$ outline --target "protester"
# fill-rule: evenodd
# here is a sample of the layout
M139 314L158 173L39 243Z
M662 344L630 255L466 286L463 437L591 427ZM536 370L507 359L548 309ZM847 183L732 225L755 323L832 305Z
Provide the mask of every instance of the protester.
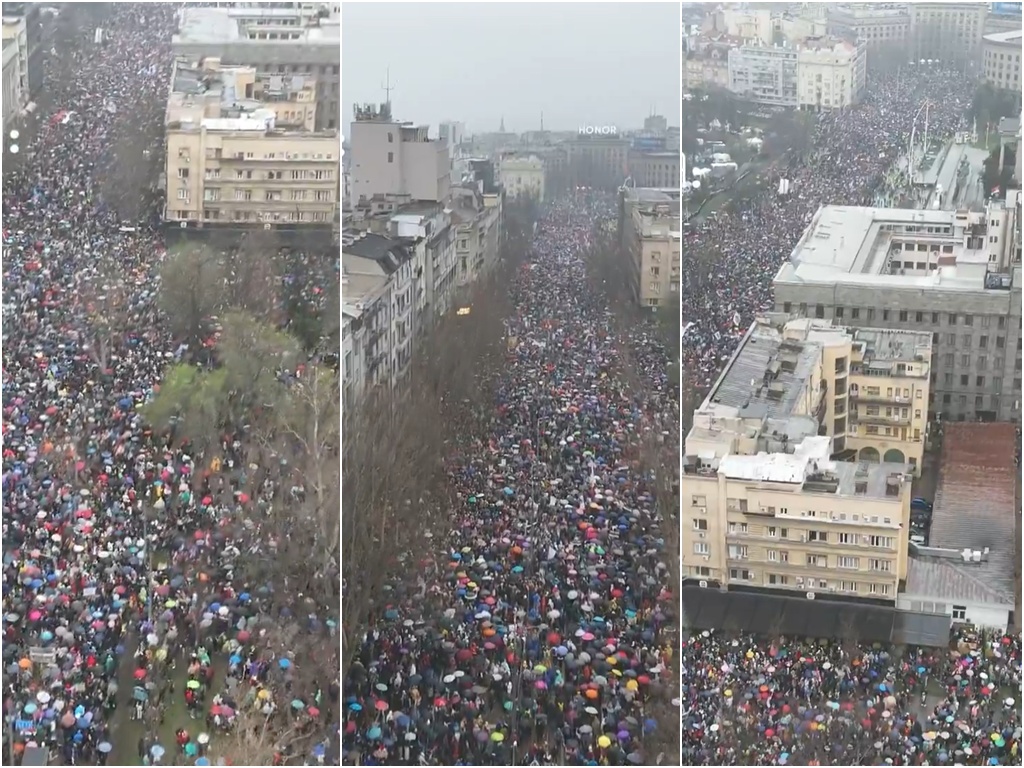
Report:
M421 580L419 590L394 589L395 600L378 615L344 681L346 719L343 739L346 761L364 764L651 764L645 747L657 725L652 691L668 679L666 629L675 600L666 587L664 537L655 508L652 475L639 467L638 444L645 434L660 427L641 394L630 394L619 371L625 347L643 349L641 372L653 392L666 387L665 354L656 355L644 329L620 334L604 301L589 290L585 255L612 206L611 199L593 193L554 203L539 226L531 256L510 287L516 313L505 322L511 343L490 432L449 459L449 478L460 499L446 539L434 542L448 561L436 582Z
M151 396L166 364L184 349L162 329L156 303L163 243L149 223L156 211L145 211L142 221L122 222L106 199L121 140L152 118L160 124L169 82L174 6L157 4L111 4L104 26L106 45L91 44L92 30L79 30L78 45L55 49L47 63L44 97L56 105L53 116L42 115L37 136L20 147L17 168L5 170L3 204L3 533L4 708L13 751L45 746L66 764L106 763L117 739L109 724L119 705L140 717L165 696L190 696L197 720L204 721L218 695L260 696L249 683L235 694L228 674L227 695L210 688L210 655L250 660L249 679L280 689L295 684L294 660L287 646L256 650L255 638L271 627L319 634L330 644L336 623L326 607L302 604L302 620L292 620L265 586L239 583L232 566L240 552L270 554L224 522L249 516L262 500L245 498L240 445L228 438L215 468L148 429L138 410ZM326 737L332 730L327 702L320 713L315 689L295 691L295 717L308 718ZM171 745L157 743L151 730L139 743L140 757L157 764ZM173 664L201 660L183 689L172 690ZM336 671L317 669L313 658L304 661L326 691ZM104 293L125 297L105 318ZM109 261L118 267L117 285L99 266ZM127 669L133 684L119 687ZM162 152L155 132L151 152ZM134 659L125 649L139 643ZM99 341L96 326L106 325Z

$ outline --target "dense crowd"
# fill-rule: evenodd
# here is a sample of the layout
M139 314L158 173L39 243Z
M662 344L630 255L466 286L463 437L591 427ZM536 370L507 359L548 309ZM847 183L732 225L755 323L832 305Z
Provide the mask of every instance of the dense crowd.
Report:
M132 3L106 7L105 45L93 44L88 12L79 7L75 42L52 50L41 103L53 103L52 113L40 115L37 135L22 146L14 168L5 167L3 198L3 630L5 742L15 758L29 748L44 747L66 764L103 764L125 749L117 731L119 712L148 720L137 751L147 765L167 762L176 748L191 763L206 765L239 713L274 724L274 732L324 735L309 754L289 755L291 743L274 743L275 759L328 759L334 669L320 670L314 657L294 658L295 633L316 633L332 644L336 616L307 604L269 609L271 586L239 583L234 560L257 545L238 523L259 512L263 486L249 497L239 444L229 435L217 456L198 456L151 431L138 410L153 394L165 364L184 351L162 328L156 303L163 246L159 233L137 221L123 222L103 194L111 188L122 138L136 134L150 117L160 124L170 70L174 9L168 5ZM173 697L182 697L197 727L178 729L179 745L166 742L158 713L173 709ZM132 192L145 200L145 186Z
M701 392L708 389L756 315L772 308L772 279L789 256L817 208L822 205L872 205L881 194L892 195L893 167L905 154L916 116L920 135L924 120L918 113L926 100L931 102L928 133L938 141L964 129L973 93L973 83L956 71L920 67L872 77L863 102L853 107L819 114L808 151L791 155L788 165L772 169L764 185L766 191L748 203L716 212L715 218L688 228L684 236L684 262L682 273L683 368L693 388ZM792 182L787 196L775 195L780 177Z
M449 534L434 540L448 554L437 579L409 592L394 588L395 602L382 607L344 679L344 748L346 762L365 764L651 764L659 714L668 708L675 684L667 673L675 598L669 590L664 535L655 501L653 473L641 468L639 446L645 436L658 438L669 394L666 361L641 326L620 332L604 298L589 290L586 255L609 208L607 200L591 194L553 204L539 225L529 262L518 273L510 290L516 311L505 323L510 341L506 370L495 402L490 434L478 436L448 460L449 477L460 499ZM638 369L644 381L636 393L624 383L621 367L633 348L642 352L627 362ZM678 736L670 724L665 740L674 755Z

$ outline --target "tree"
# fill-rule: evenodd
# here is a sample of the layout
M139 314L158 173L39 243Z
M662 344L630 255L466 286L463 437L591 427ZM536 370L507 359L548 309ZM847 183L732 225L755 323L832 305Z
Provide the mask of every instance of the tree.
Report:
M210 329L211 318L219 314L225 304L225 290L227 282L223 257L207 245L196 243L182 243L168 253L160 269L160 289L158 299L160 309L167 320L169 330L177 338L190 345L200 345L207 339Z
M127 277L113 256L106 254L97 254L94 266L83 275L79 290L79 303L86 317L85 336L82 340L83 346L102 373L109 371L112 357L127 337L138 324L133 321L132 298L126 282Z

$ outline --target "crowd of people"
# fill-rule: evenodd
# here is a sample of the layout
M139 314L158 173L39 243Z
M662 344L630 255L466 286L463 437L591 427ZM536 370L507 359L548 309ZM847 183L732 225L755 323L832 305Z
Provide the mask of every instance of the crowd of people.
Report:
M961 629L946 649L897 649L800 638L767 638L706 631L683 640L681 652L683 739L683 765L938 765L1020 765L1021 636ZM706 393L755 315L772 308L772 280L820 204L871 205L879 198L898 199L907 178L896 162L905 155L914 120L929 101L929 134L940 141L965 128L974 84L957 72L933 67L919 67L872 77L863 104L819 115L810 146L790 157L787 166L774 169L762 192L687 230L683 274L683 377L696 393ZM790 195L776 195L779 177L791 180Z
M668 673L675 608L660 513L656 503L653 470L643 468L639 446L662 429L658 392L668 394L666 358L655 353L642 327L620 331L605 299L589 288L587 260L609 202L595 192L553 203L540 222L529 259L517 273L510 291L516 309L506 323L509 351L488 435L475 436L448 459L449 478L460 499L449 532L432 540L447 554L436 580L408 593L394 588L395 602L380 609L343 681L345 762L376 765L651 764L661 749L673 760L678 740L673 676ZM625 364L639 367L644 380L634 392L620 375Z
M687 227L684 238L681 298L683 329L683 370L689 386L702 393L708 389L736 348L739 340L757 315L772 308L772 280L791 252L819 205L871 205L893 179L892 169L905 154L916 118L918 135L923 133L922 105L929 101L929 135L936 140L948 139L967 126L966 113L972 103L973 83L960 72L936 67L916 67L871 76L863 102L853 107L820 113L809 146L793 152L785 165L772 168L764 182L764 191L750 200L715 212L715 216ZM790 193L784 196L776 194L780 177L790 180Z
M137 758L146 765L170 761L177 745L188 764L207 765L218 758L218 739L240 712L289 736L268 746L275 761L330 762L338 696L336 664L319 669L317 657L294 653L298 634L318 636L323 644L335 644L337 606L291 605L269 585L246 584L235 561L242 553L267 557L243 521L258 512L260 499L247 497L240 447L229 435L218 456L200 456L147 426L139 409L153 394L166 363L182 353L180 343L163 330L156 302L164 245L152 222L154 210L124 222L107 193L135 182L113 177L127 163L118 150L153 118L152 148L133 161L161 154L159 132L171 68L170 39L175 30L174 5L132 3L62 9L61 41L50 54L35 135L27 135L3 171L3 587L5 764L32 748L44 748L65 764L100 764ZM144 177L128 196L146 201L151 180ZM174 709L187 711L183 723L162 721ZM104 28L104 44L94 42L92 23ZM305 754L294 754L293 744L312 745Z

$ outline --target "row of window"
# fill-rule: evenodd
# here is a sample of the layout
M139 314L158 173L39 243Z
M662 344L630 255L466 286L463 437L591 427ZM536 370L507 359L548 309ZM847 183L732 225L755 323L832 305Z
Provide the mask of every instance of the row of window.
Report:
M832 535L829 531L819 530L801 530L798 534L799 542L824 544L833 543L846 546L867 546L891 550L895 548L896 540L894 536L861 534L850 532L839 532ZM766 526L764 535L771 539L789 539L789 527L773 526ZM728 534L734 536L750 535L749 523L729 521L728 526ZM705 532L709 530L708 520L704 518L693 518L692 523L693 531ZM879 522L879 516L864 515L863 523ZM846 521L847 513L838 513L839 521ZM853 513L853 522L859 522L860 514ZM885 517L881 520L886 524L892 524L891 518ZM812 511L809 517L815 517L817 513Z
M866 524L881 524L892 525L891 517L853 513L849 515L845 512L835 513L810 509L800 511L798 517L808 519L837 520L843 522L847 521ZM740 498L727 498L727 510L733 512L746 513L750 511L748 500ZM787 507L764 506L760 510L763 514L789 517L790 513ZM700 495L692 495L691 500L692 506L698 507L699 514L707 515L706 496ZM701 518L697 518L692 521L694 530L708 531L707 521ZM776 526L767 527L770 536L777 530ZM786 537L788 528L781 528L782 538ZM730 523L730 525L746 526L748 523ZM745 532L747 528L737 529Z
M792 577L786 574L767 573L763 583L768 586L795 587L810 590L834 590L839 592L858 593L862 591L862 586L867 595L887 596L891 595L892 585L885 583L879 584L873 583L863 584L850 580L832 580L810 577ZM731 568L729 572L730 581L749 582L755 581L756 577L754 572L745 568ZM698 569L696 575L701 576L710 576L711 569ZM701 570L708 571L701 574Z
M820 554L805 554L803 563L806 567L819 568L830 568L830 556ZM835 561L835 567L846 570L861 570L861 558L854 556L836 556ZM892 560L875 558L866 559L868 570L886 573L891 573L893 564ZM728 560L749 560L749 549L748 545L730 544L728 548ZM766 562L785 564L790 564L790 554L787 550L767 549L766 554ZM705 542L694 542L694 555L710 556L710 546Z
M308 199L312 199L318 202L332 202L334 198L334 190L313 190L310 196L307 190L289 190L287 194L279 190L265 190L261 198L267 202L279 202L286 199L293 201L304 201ZM234 189L233 194L234 201L252 201L254 197L253 190ZM221 200L221 190L217 188L208 188L204 190L203 199L207 202L217 202ZM186 202L190 201L190 190L183 188L177 191L177 199Z
M333 214L318 211L310 212L293 211L264 213L251 211L233 211L230 217L221 214L225 213L219 209L205 208L202 213L202 219L207 220L233 220L237 222L255 222L268 220L278 222L284 221L293 222L327 222L331 220ZM169 212L171 218L177 220L190 220L196 218L196 212L188 210L174 210Z
M882 321L898 320L903 323L911 322L932 326L938 325L943 314L947 325L956 326L961 320L964 326L974 326L974 315L968 314L948 313L899 310L895 312L888 309L882 309L880 317ZM850 307L852 320L864 319L869 322L875 320L875 308L868 308ZM979 326L983 328L991 327L993 315L979 315ZM1007 317L995 315L996 327L1001 330L1007 328ZM815 304L815 317L822 320L825 316L825 304ZM837 305L834 309L834 318L843 319L845 315L845 308ZM793 303L788 301L783 303L783 311L788 314L793 313ZM806 316L808 308L807 304L800 303L800 314Z

